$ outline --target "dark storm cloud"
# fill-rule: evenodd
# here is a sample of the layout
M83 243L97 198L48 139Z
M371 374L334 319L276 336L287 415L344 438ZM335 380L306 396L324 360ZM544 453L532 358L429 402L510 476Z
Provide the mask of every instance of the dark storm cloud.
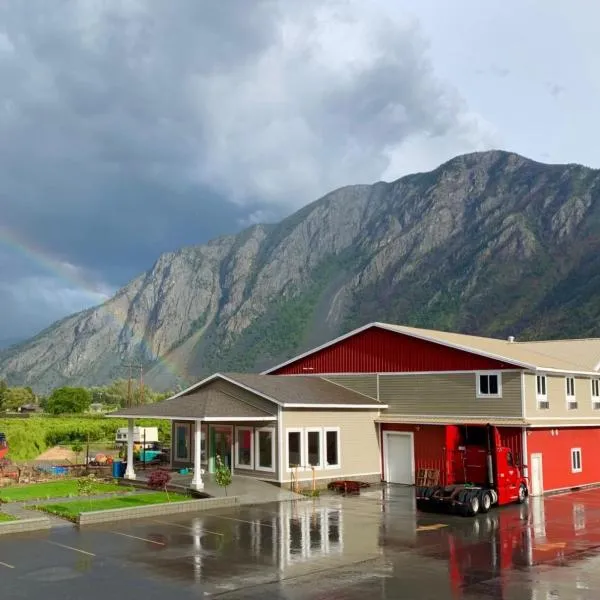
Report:
M28 329L98 299L99 288L113 288L152 264L160 252L203 241L266 215L274 219L336 186L379 179L407 139L464 135L464 110L458 98L437 82L425 57L427 49L415 25L378 1L375 11L358 1L210 0L121 0L62 2L8 0L0 5L0 224L25 246L35 245L37 252L75 266L99 284L81 289L31 255L26 259L0 239L0 285L6 297L0 327L26 319Z

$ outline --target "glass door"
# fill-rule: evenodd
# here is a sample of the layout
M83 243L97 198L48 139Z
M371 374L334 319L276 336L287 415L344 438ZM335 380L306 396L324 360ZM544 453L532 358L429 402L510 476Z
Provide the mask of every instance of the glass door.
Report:
M211 435L209 472L213 473L215 471L216 461L216 456L219 455L224 463L227 465L230 470L232 469L232 456L233 434L233 430L232 426L210 426Z

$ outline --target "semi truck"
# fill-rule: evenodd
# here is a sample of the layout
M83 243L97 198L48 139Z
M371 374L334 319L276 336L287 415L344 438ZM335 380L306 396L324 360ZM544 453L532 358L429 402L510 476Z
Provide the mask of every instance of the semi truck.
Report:
M459 427L456 448L446 448L444 458L441 462L445 471L442 476L445 485L425 486L416 486L416 502L418 510L433 512L448 512L460 514L464 516L474 516L480 513L486 513L495 505L499 506L511 503L524 503L529 493L527 479L522 472L522 468L511 449L502 445L498 429L492 425Z

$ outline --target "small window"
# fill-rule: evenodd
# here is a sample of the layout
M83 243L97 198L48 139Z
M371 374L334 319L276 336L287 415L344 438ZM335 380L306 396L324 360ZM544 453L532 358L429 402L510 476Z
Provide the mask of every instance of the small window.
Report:
M514 467L515 466L513 457L512 452L507 452L506 458L507 462L507 466L512 467Z
M480 373L478 376L478 397L497 397L501 396L501 389L500 374L496 373Z
M567 377L566 380L566 392L567 396L575 397L575 381L574 377Z
M336 468L340 466L340 449L339 428L325 428L325 466L328 468Z
M547 383L546 376L544 375L538 375L536 379L537 383L537 396L545 398L547 395Z
M592 379L591 382L591 393L592 397L596 402L600 397L600 380L596 379Z
M572 473L582 472L582 463L581 448L572 448L571 451L571 457Z
M287 445L288 469L294 469L303 465L302 454L303 456L302 437L302 430L288 430L287 433L288 441Z

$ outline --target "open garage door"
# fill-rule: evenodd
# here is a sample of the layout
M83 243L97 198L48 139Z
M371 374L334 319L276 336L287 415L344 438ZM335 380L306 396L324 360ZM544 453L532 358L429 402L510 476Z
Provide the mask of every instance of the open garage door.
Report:
M407 485L414 485L415 481L414 470L414 454L413 433L385 431L383 436L384 464L384 477L386 482Z

